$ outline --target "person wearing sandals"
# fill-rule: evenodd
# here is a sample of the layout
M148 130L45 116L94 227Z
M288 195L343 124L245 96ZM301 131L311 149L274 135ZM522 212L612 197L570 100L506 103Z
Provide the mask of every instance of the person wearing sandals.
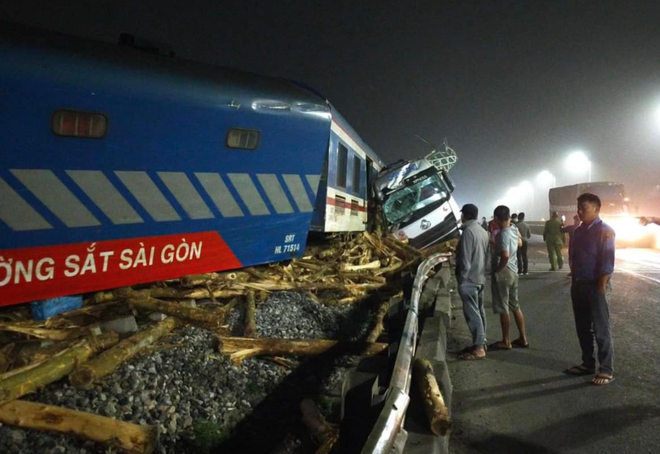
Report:
M614 269L615 253L615 231L599 218L601 202L598 196L590 193L584 193L577 198L577 213L582 222L574 231L572 237L571 252L572 274L571 297L577 335L582 353L582 363L564 370L568 375L587 375L596 374L591 383L595 385L605 385L611 383L614 379L612 338L609 317L611 286L610 279ZM594 341L598 350L598 371L596 371L596 362Z
M488 234L478 223L478 208L472 204L465 204L461 211L461 220L463 224L463 231L457 246L455 271L458 285L458 291L462 301L464 315L472 337L472 346L465 349L458 357L465 360L485 359L486 331L486 317L483 298L486 276L486 268L487 252L489 239Z
M498 258L498 262L493 274L494 278L492 288L494 313L499 314L502 332L502 340L488 346L488 350L508 350L514 347L526 348L530 346L527 340L524 317L519 305L518 294L519 279L518 275L517 248L523 243L516 227L511 224L509 207L500 204L494 211L494 216L500 227L496 240L496 251ZM519 332L519 337L512 342L510 338L510 313L512 313Z

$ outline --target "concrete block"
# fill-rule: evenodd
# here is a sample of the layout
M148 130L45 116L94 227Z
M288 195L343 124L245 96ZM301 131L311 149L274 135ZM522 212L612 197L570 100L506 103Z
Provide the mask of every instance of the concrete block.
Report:
M452 273L450 267L447 262L445 262L442 267L436 275L441 282L442 286L440 287L445 289L449 288L450 281L452 277Z
M436 298L436 304L435 309L434 316L442 319L447 329L451 327L452 311L452 297L450 293L446 291L442 291Z
M131 315L111 320L100 322L100 327L102 332L114 331L121 335L126 334L133 333L138 331L138 327L134 316Z
M426 319L422 333L421 333L416 354L416 357L429 360L442 361L446 361L447 339L447 328L446 323L443 317L434 317Z

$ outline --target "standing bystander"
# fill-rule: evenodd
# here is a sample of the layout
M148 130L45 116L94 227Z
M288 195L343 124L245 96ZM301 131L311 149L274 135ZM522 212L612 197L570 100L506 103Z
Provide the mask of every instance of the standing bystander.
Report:
M615 231L599 218L601 202L598 196L586 192L577 199L577 208L579 217L582 222L573 233L571 252L572 272L571 296L576 330L582 353L582 363L564 370L568 375L588 375L596 372L595 343L598 350L598 372L591 382L595 385L606 385L613 381L613 349L609 315L611 287L610 279L614 269L615 251Z
M518 294L517 253L519 238L518 230L511 225L508 207L501 205L494 210L494 216L501 228L497 235L496 244L498 263L494 271L494 277L492 290L493 298L493 309L495 313L500 315L502 334L502 340L489 346L489 349L500 350L507 350L513 347L528 348L529 344L527 340L524 317L519 305ZM519 337L512 342L510 338L510 311L513 315L519 332Z
M528 275L528 241L531 237L531 231L525 220L525 212L520 212L518 216L518 222L516 226L519 232L522 242L517 251L518 274Z
M459 359L468 360L483 359L486 355L485 349L486 343L486 317L483 298L486 276L486 266L488 242L488 233L477 223L478 209L474 204L465 204L461 211L461 220L463 224L463 232L458 242L456 256L456 275L458 286L458 291L463 304L463 312L472 337L472 345L466 349L459 355Z
M563 247L563 235L561 232L561 222L559 218L559 214L555 210L552 214L551 218L545 223L543 235L543 239L546 244L550 263L551 266L550 271L554 271L558 269L562 269L563 265L562 249Z

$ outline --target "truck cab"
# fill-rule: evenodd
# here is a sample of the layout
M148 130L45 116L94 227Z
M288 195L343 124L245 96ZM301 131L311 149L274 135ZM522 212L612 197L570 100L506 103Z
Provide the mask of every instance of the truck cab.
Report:
M460 210L452 195L455 186L447 172L437 168L424 158L412 161L399 161L386 167L379 173L374 185L376 198L381 207L381 213L390 232L399 240L407 240L411 246L422 249L460 236Z

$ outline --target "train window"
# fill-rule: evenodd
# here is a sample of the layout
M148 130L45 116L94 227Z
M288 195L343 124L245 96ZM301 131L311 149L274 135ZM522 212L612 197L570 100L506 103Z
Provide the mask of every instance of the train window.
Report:
M54 112L51 125L53 133L60 136L82 138L101 138L105 136L107 132L107 118L104 114L91 112L64 110L59 110Z
M355 156L353 158L352 188L354 193L359 193L360 188L361 172L361 161L359 157Z
M359 202L356 200L351 199L351 216L358 216L359 214Z
M259 146L260 140L260 135L259 131L239 128L231 128L228 132L226 142L227 148L254 150Z
M346 199L342 196L336 195L335 198L335 215L342 215L342 217L345 213L346 204L345 203Z
M348 150L346 146L339 142L338 147L338 152L337 171L336 182L337 186L342 188L346 188L347 176L347 166Z

